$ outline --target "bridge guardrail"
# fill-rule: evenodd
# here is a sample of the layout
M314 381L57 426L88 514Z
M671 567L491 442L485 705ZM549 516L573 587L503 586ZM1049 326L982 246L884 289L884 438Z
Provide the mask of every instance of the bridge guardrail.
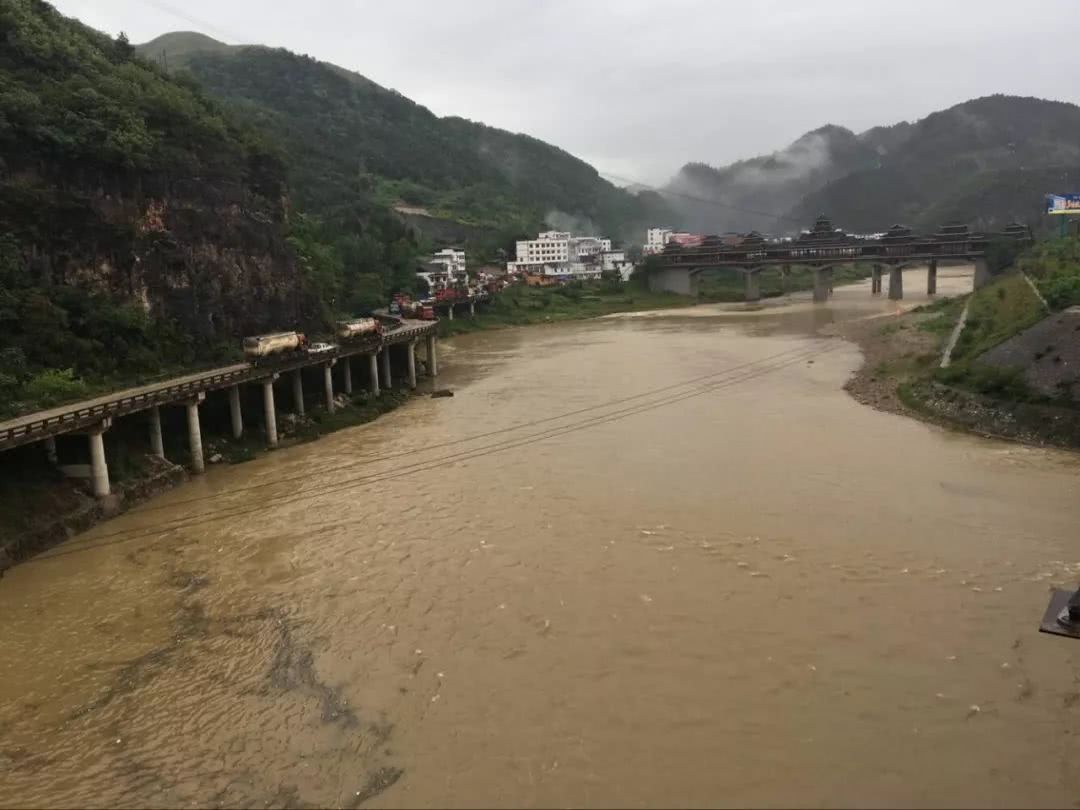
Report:
M119 396L89 407L81 407L76 403L59 415L33 420L31 414L17 419L21 424L0 428L0 451L94 425L107 417L122 416L183 399L186 394L196 394L246 382L253 382L274 374L320 364L327 358L347 357L376 351L384 346L399 345L434 331L437 325L433 322L415 326L404 326L380 336L378 340L338 348L319 357L306 356L302 359L271 365L251 365L230 371L211 372L196 379L126 396Z

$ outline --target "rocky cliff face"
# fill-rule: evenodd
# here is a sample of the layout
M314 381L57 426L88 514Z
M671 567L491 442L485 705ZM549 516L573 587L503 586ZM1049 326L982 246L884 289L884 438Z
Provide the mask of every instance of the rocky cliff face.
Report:
M284 237L288 205L284 197L271 202L240 184L181 179L157 182L137 181L128 188L53 184L48 177L24 172L0 180L1 186L23 200L0 203L0 219L15 237L25 264L25 274L42 288L68 284L122 300L137 301L150 316L170 320L195 339L224 339L254 332L300 327L315 309L310 304L297 263Z
M125 38L111 39L66 18L40 0L8 0L0 8L0 162L0 383L12 384L49 368L72 368L79 377L114 377L211 358L246 333L302 327L322 309L306 290L305 275L287 239L288 197L284 157L257 130L240 125L189 81L177 80L137 57ZM130 354L139 362L96 362L96 357Z

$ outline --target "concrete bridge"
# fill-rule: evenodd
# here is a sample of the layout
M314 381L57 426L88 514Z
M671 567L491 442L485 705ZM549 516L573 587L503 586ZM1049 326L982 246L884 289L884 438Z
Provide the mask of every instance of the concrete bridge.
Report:
M153 454L165 458L161 421L161 407L176 406L185 407L192 472L203 473L204 466L199 408L208 396L224 391L228 396L233 438L241 438L244 428L240 391L242 384L262 387L263 421L267 445L272 448L278 444L274 383L283 375L291 375L294 412L303 416L305 409L302 370L321 366L326 409L334 412L335 367L341 388L347 395L353 392L353 362L363 356L370 388L376 396L382 388L392 388L391 349L404 354L406 383L414 389L417 382L416 343L426 340L426 370L431 377L437 374L436 335L437 323L394 319L395 325L378 335L324 352L306 354L258 364L242 363L192 374L30 414L0 423L0 452L40 441L53 464L57 462L56 437L68 434L84 434L89 442L91 479L95 496L106 497L111 491L103 435L117 419L144 414Z
M936 294L938 262L943 261L961 261L975 263L975 288L982 286L992 278L987 261L987 251L994 240L1005 239L1026 244L1033 241L1029 229L1014 223L998 234L971 233L966 225L946 225L934 235L920 236L903 226L895 225L880 239L859 238L836 230L827 217L821 216L812 229L791 241L771 242L755 232L729 241L717 236L708 236L700 246L684 247L671 242L657 258L657 267L649 276L650 290L696 295L700 273L714 269L736 270L745 276L747 302L760 300L760 273L769 268L777 266L785 277L795 265L812 268L814 275L813 301L824 302L831 293L833 267L858 263L872 263L872 294L881 294L884 271L889 271L889 299L903 299L903 270L915 266L928 266L928 294Z

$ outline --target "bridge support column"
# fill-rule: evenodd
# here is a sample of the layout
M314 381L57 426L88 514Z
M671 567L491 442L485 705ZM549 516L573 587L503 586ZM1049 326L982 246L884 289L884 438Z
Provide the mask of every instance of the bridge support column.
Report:
M103 439L104 432L110 425L108 419L87 433L90 453L92 490L95 497L102 498L109 496L111 492L109 476Z
M327 362L323 367L324 384L326 405L327 411L332 414L335 412L334 394L333 387L332 363Z
M901 300L903 297L903 280L902 271L899 266L892 266L889 271L889 285L888 298L891 300Z
M471 301L469 303L469 314L470 318L475 318L476 314L475 306L475 302Z
M344 391L347 395L351 396L353 392L353 388L351 366L351 357L343 357L343 379Z
M788 285L791 269L790 265L783 265L780 270L781 290L783 295L786 295L788 291Z
M266 439L268 447L272 449L278 447L278 437L276 421L276 415L273 384L274 380L270 379L263 382L264 420Z
M872 281L872 295L879 295L882 291L882 266L876 263L872 268L871 283Z
M297 415L303 417L305 414L305 407L302 376L302 370L298 368L292 372L292 389L294 404L294 410Z
M189 438L189 447L191 458L191 466L193 473L202 474L205 470L199 413L199 405L205 395L201 394L186 403Z
M44 447L47 460L54 466L58 464L58 452L55 437L49 436L44 441Z
M454 319L454 306L452 302L448 306L448 320L453 321Z
M240 439L243 434L243 420L239 385L235 385L229 388L229 401L232 433L233 439Z
M819 303L827 301L829 293L829 285L825 275L826 271L825 268L813 268L814 278L813 301Z
M760 277L757 271L749 271L745 273L745 282L746 286L745 299L748 303L759 301L761 299L760 286Z
M406 345L407 349L407 379L410 389L415 389L417 384L415 342L410 340Z
M927 295L935 295L937 291L937 274L938 264L936 259L931 259L928 266L927 283Z
M826 271L826 277L828 285L828 292L830 297L834 294L834 268L828 268Z
M987 260L984 258L976 258L974 261L975 268L974 281L974 289L980 289L992 280L992 276L990 272Z
M393 388L390 350L390 346L385 346L382 350L380 357L382 368L383 388L389 390Z
M378 361L375 353L367 355L369 370L370 385L373 396L380 396L380 391L379 380Z
M153 406L149 412L149 419L150 441L152 453L160 458L165 459L160 412L159 406Z
M429 334L426 339L426 352L427 370L430 377L436 377L438 373L436 346L436 339L434 334Z

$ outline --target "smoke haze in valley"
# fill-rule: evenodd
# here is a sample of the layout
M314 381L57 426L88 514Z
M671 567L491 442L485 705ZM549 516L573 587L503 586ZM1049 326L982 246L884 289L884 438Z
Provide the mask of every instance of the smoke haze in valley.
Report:
M171 30L197 30L227 42L280 46L352 69L417 101L440 115L457 115L549 141L621 178L664 184L689 160L718 165L780 150L806 132L831 122L855 130L913 119L973 97L1000 92L1080 102L1080 86L1066 79L1075 69L1075 43L1080 27L1073 0L1044 0L1032 5L1003 0L886 3L843 0L815 3L690 0L604 2L569 0L473 0L463 3L417 0L408 3L332 0L285 4L246 0L56 0L58 9L112 35L124 30L133 42L144 42ZM814 162L812 147L799 160Z

